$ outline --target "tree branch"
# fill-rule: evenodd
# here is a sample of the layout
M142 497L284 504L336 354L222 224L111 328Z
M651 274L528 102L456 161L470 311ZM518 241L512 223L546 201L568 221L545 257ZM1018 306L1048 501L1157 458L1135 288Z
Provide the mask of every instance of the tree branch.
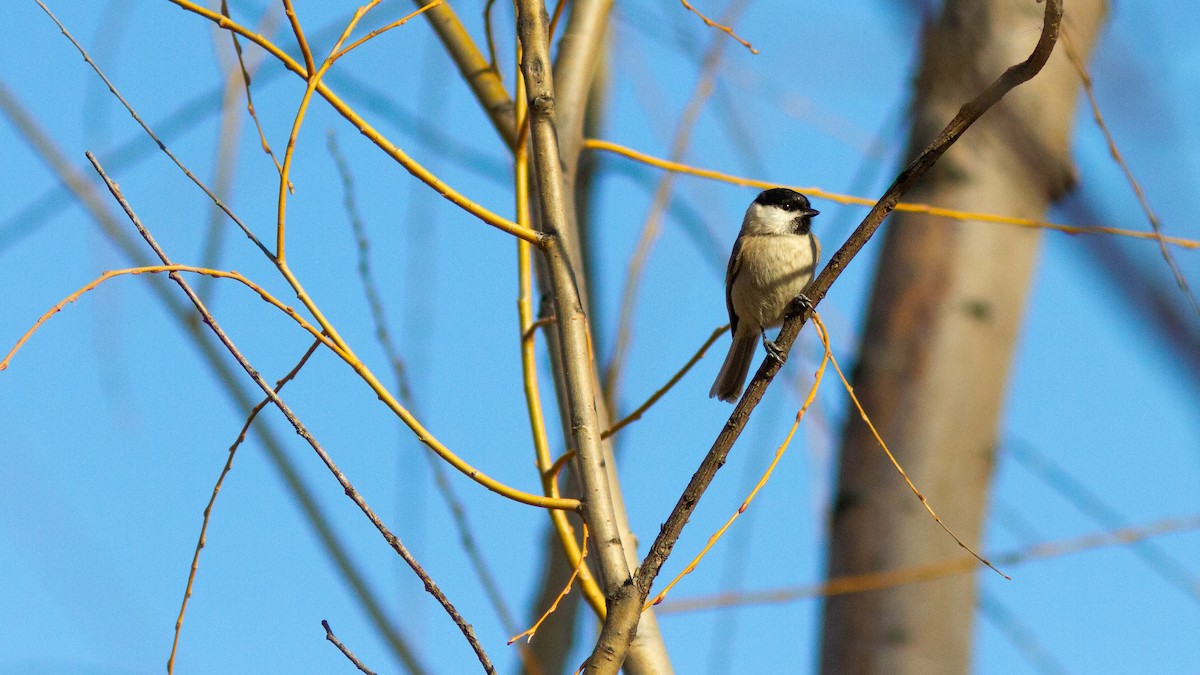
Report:
M832 284L877 230L882 222L909 189L922 178L948 148L956 142L968 128L1012 89L1035 76L1046 63L1057 41L1063 13L1062 0L1046 0L1043 29L1037 46L1026 60L1009 68L975 99L967 103L928 146L902 171L842 247L834 255L810 287L806 295L813 308L823 299ZM722 465L765 391L782 366L781 361L766 358L665 523L638 571L636 585L644 598L703 494ZM810 314L800 303L795 302L775 342L783 352L787 353Z
M540 0L517 0L517 27L522 49L522 68L529 102L530 124L543 232L543 252L549 275L559 340L560 357L569 410L569 427L576 454L575 466L582 485L583 515L595 536L598 561L609 611L604 626L616 623L618 627L603 660L607 668L594 671L615 673L624 659L636 627L636 594L631 594L632 580L616 519L600 434L587 323L573 269L561 232L568 224L568 207L564 191L555 114L555 93L550 63L546 11ZM601 661L593 659L590 671Z

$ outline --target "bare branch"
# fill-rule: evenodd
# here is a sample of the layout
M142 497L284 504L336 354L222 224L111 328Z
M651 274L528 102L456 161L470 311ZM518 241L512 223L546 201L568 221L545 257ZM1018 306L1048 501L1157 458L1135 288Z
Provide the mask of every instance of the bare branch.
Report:
M339 649L355 667L367 675L377 675L362 663L333 633L331 628L326 620L322 620L321 623L326 632L326 639Z

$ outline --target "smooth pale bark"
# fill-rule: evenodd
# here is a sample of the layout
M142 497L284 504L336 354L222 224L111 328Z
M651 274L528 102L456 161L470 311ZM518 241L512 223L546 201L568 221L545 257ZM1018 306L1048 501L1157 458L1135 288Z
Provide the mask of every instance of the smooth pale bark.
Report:
M521 66L528 95L530 134L542 232L546 234L541 246L554 312L557 342L553 347L557 375L561 374L568 405L570 445L576 454L572 464L580 483L582 513L592 532L591 546L608 609L601 641L589 661L587 672L615 673L624 661L636 633L640 604L631 592L637 557L633 539L628 534L623 501L619 495L610 444L601 443L599 400L594 365L590 357L587 321L577 271L581 264L573 262L568 237L577 234L568 201L570 192L565 186L559 143L556 90L550 65L546 10L538 0L517 0L517 26L522 49ZM670 672L663 650L658 670L649 672ZM590 83L591 72L576 73ZM656 646L643 640L639 647ZM620 637L611 639L614 630Z
M576 198L578 169L587 109L596 93L594 86L597 73L603 61L604 35L612 6L612 0L578 0L569 14L553 72L556 109L556 127L562 175L562 196L566 217L559 229L575 278L581 303L591 317L585 249L587 244L581 232ZM624 661L623 670L631 675L669 675L674 672L653 610L643 612ZM615 517L626 562L632 571L639 562L636 539L631 530L620 485L611 441L601 441ZM558 341L552 330L547 334L560 411L565 437L572 427L567 415L566 388L561 376L563 371ZM539 663L552 669L564 659L571 643L570 638L553 643L539 635L535 647ZM564 575L565 557L555 554L546 559L547 580L538 597L551 598L562 586L554 581ZM593 397L597 415L603 429L611 425L612 418L598 385L600 378L592 365ZM550 289L549 271L539 258L539 285ZM593 551L596 544L594 540L588 545ZM564 623L573 626L573 621L563 619Z
M977 547L987 501L997 434L1014 348L1041 237L1037 231L1011 226L945 220L906 212L889 223L853 386L872 421L929 502L964 541ZM1042 72L994 107L950 149L906 200L965 210L1038 218L1073 184L1068 145L1080 83L1060 44ZM828 598L824 608L821 666L822 673L969 673L976 593L974 577L960 576L940 581ZM844 434L828 561L829 578L942 561L963 551L938 527L892 467L866 426L853 413ZM928 29L916 97L911 145L919 149L955 112L1008 66L1023 59L1038 36L1044 7L1031 1L995 0L948 0L938 23ZM1104 11L1100 0L1074 0L1066 7L1064 35L1080 53L1088 53Z

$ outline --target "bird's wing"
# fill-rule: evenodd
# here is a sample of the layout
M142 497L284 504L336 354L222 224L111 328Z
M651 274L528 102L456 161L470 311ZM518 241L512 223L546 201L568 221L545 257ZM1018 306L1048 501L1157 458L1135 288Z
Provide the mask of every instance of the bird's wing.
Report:
M740 254L742 246L742 238L740 235L735 241L733 249L727 266L726 283L726 299L727 309L730 321L730 328L731 334L736 333L738 318L733 307L732 294L733 283L741 267Z

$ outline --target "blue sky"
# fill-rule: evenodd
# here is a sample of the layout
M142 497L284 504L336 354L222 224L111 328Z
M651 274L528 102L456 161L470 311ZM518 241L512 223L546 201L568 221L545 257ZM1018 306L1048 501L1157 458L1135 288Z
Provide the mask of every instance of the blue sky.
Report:
M164 278L112 280L47 322L0 377L0 561L0 672L125 674L163 671L204 505L244 417L151 289L182 298ZM1200 411L1194 356L1172 351L1146 312L1150 296L1131 303L1083 239L1047 233L1016 357L984 550L997 552L1200 512ZM531 490L536 486L519 377L514 242L431 194L317 100L300 136L289 209L289 258L306 287L368 364L387 373L356 270L357 252L326 137L331 130L352 167L355 193L370 236L371 259L424 424L445 444L499 480ZM905 2L789 3L750 2L736 28L762 52L755 56L728 40L716 94L699 119L687 161L707 168L874 198L890 180L906 134L904 114L922 18ZM379 673L400 670L318 543L260 443L253 437L242 449L217 503L181 642L178 672L344 672L349 666L323 638L322 618ZM1105 548L1014 566L1011 583L983 572L975 665L979 673L1108 672L1189 673L1200 669L1200 535L1191 529L1140 545ZM48 18L31 1L10 7L0 43L0 79L94 187L101 188L82 155L92 149L170 256L197 263L205 246L211 206L131 121ZM1115 2L1091 67L1106 120L1169 234L1200 239L1193 213L1200 158L1200 18L1173 2ZM283 395L471 622L502 673L514 670L517 655L473 575L421 448L342 363L320 352ZM200 178L213 179L221 85L231 45L206 22L163 1L49 4L138 111ZM459 189L500 214L511 213L507 154L438 49L426 24L417 20L341 61L327 81L392 140ZM681 177L643 287L621 404L629 410L664 382L724 318L722 264L752 190ZM671 598L807 585L821 579L826 499L846 395L828 377L815 409L755 505ZM105 270L129 265L11 124L2 124L0 176L0 346L6 351L43 311ZM612 86L603 137L663 157L713 32L674 3L618 3L613 31ZM477 665L461 636L276 411L263 414L386 608L432 673L471 672ZM635 531L648 542L723 423L729 408L706 398L724 341L645 418L621 434L620 467ZM802 601L664 616L660 622L679 672L812 672L819 604ZM785 434L820 354L808 330L663 571L672 577L744 498ZM626 268L659 173L604 155L595 208L599 344L610 348ZM544 515L498 498L455 474L450 480L510 606L525 622L538 581ZM1083 105L1073 146L1081 183L1054 220L1147 230L1146 220ZM282 376L308 346L308 337L246 290L218 281L205 295L218 318L268 381ZM235 181L226 200L262 237L271 235L278 179L248 120L240 114ZM877 244L872 243L821 306L842 363L851 365ZM273 147L281 153L303 86L268 62L253 85L256 109ZM1194 339L1198 324L1151 241L1121 241L1118 248L1159 287ZM217 267L237 270L286 298L274 269L225 222L225 243ZM296 2L316 45L327 46L350 4ZM826 251L841 243L866 209L816 202ZM1200 287L1200 252L1175 250L1186 277ZM231 2L235 18L255 23L268 2ZM408 11L406 3L386 2L366 24L377 26ZM1102 499L1108 520L1093 520L1075 483ZM476 5L455 5L474 35L483 35ZM511 39L499 42L506 83L512 83ZM509 35L512 21L497 3L497 27ZM1038 467L1038 457L1072 479ZM719 17L723 4L698 6Z

